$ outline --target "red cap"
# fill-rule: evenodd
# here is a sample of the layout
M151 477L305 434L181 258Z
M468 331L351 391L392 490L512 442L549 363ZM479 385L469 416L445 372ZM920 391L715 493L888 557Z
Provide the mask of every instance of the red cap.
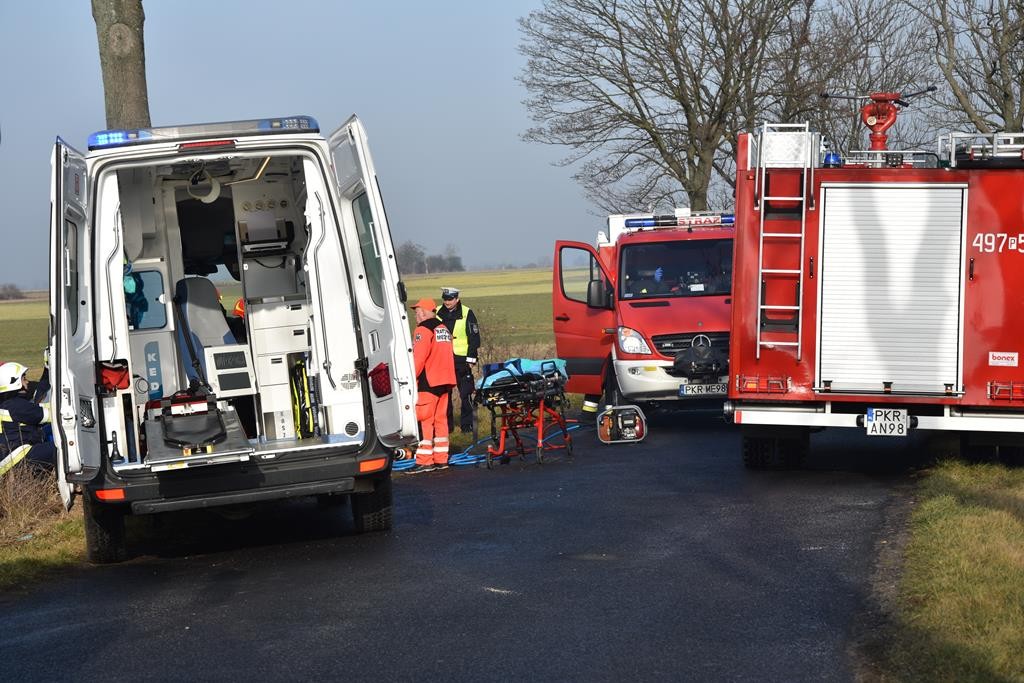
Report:
M431 298L424 297L419 300L410 306L410 309L422 308L427 309L431 311L436 311L437 307L435 301Z

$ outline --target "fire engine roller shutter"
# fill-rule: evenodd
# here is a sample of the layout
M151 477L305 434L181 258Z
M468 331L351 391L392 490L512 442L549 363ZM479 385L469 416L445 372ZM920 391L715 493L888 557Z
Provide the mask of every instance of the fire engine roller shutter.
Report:
M824 186L819 285L818 370L819 387L828 387L833 391L883 393L888 382L893 393L945 393L948 385L956 392L961 387L962 262L966 190L965 186L896 186L890 185Z

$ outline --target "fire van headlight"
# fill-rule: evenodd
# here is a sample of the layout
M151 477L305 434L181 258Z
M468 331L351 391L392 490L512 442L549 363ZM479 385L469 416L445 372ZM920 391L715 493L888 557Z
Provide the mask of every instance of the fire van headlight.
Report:
M652 354L650 348L641 334L637 331L627 327L618 327L618 340L619 346L623 353L632 354Z

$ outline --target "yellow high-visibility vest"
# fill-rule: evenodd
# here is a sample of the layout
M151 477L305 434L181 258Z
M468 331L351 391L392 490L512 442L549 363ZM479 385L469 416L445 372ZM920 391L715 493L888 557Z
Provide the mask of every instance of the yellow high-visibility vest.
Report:
M453 353L457 356L468 356L469 342L467 331L467 320L471 310L468 306L462 303L462 317L458 319L454 322L454 328L451 330L453 339Z

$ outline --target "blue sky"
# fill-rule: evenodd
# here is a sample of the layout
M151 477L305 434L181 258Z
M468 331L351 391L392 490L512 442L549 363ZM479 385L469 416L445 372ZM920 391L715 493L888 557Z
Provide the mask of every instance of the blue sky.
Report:
M144 2L147 69L151 113L154 126L306 113L315 116L327 133L355 112L367 128L396 243L411 239L440 252L448 241L456 243L468 267L526 262L550 255L556 238L592 241L604 222L565 169L551 165L565 150L521 142L518 136L531 122L521 101L527 94L515 80L522 66L516 19L539 7L540 0L336 1L151 0ZM4 95L0 109L0 236L5 265L0 280L32 288L46 287L50 153L57 134L83 152L88 134L105 127L98 49L89 0L40 0L30 3L0 2L0 86Z

